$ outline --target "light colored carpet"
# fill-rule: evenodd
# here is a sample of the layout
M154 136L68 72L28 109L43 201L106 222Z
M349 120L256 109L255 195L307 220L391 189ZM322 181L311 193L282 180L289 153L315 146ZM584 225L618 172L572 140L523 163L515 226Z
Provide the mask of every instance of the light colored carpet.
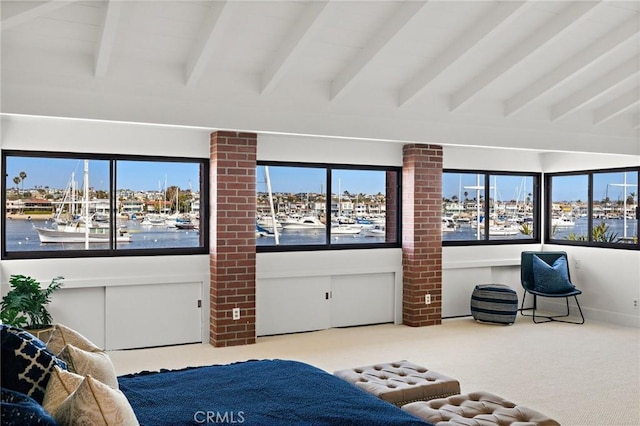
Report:
M458 379L463 393L480 390L491 392L517 403L540 411L559 421L563 425L640 425L640 329L588 321L584 326L556 323L532 324L530 319L519 317L513 326L480 324L469 318L448 319L439 326L416 328L391 324L335 329L287 335L260 337L255 345L221 348L200 344L109 352L119 374L164 368L174 369L189 366L226 363L251 359L289 359L303 361L330 372L340 369L405 359Z

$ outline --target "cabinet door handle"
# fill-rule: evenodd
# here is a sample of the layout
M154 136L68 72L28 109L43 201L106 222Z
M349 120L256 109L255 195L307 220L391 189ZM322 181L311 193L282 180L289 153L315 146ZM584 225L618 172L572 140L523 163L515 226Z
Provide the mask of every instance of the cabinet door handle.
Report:
M325 295L325 300L328 300L329 298L329 292L326 292Z

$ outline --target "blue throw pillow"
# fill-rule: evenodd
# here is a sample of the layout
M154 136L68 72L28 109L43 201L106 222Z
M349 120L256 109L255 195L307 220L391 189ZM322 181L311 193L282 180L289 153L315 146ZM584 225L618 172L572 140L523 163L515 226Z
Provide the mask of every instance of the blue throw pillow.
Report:
M562 294L575 290L575 286L569 281L567 260L565 256L560 256L551 266L537 256L533 254L534 290L544 293L553 294Z
M57 424L50 414L45 411L43 407L32 398L25 394L8 389L2 387L1 392L1 417L3 426L32 426L41 425L54 426Z
M1 347L1 379L2 387L22 393L32 397L37 403L42 404L45 391L51 372L56 364L66 370L66 364L47 349L46 345L33 335L21 329L12 326L0 325L1 329L0 343Z

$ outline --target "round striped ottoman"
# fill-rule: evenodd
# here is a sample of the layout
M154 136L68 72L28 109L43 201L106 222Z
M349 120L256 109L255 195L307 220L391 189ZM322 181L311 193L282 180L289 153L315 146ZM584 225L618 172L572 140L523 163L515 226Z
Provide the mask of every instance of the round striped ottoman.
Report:
M475 286L471 298L470 306L472 315L475 320L483 322L506 324L511 324L515 322L516 316L518 309L518 297L516 291L507 285L499 284L481 284Z

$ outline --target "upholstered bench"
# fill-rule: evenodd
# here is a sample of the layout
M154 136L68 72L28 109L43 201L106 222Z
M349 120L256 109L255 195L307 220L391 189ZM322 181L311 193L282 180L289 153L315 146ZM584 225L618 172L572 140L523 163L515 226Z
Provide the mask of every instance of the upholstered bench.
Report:
M355 385L363 390L397 406L401 406L410 402L427 400L435 398L440 398L455 394L460 393L460 383L456 380L421 366L403 360L397 362L385 363L336 371L334 375Z
M559 426L558 422L537 411L511 402L487 392L474 392L467 394L450 396L446 398L415 402L404 405L402 409L438 426L469 425L481 425L485 426L496 425L504 426L508 425L549 426Z
M476 285L472 293L470 304L471 314L475 320L483 322L510 324L514 323L518 309L518 297L516 291L504 284L482 284Z

